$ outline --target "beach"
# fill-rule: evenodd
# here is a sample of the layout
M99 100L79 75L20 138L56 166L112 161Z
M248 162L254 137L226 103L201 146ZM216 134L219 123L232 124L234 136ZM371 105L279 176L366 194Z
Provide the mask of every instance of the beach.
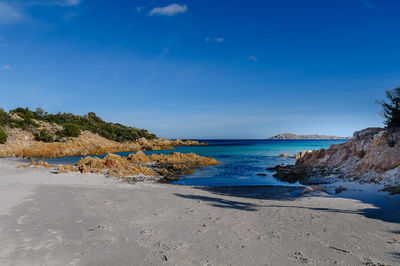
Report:
M162 184L150 184L142 183L130 184L97 174L70 173L58 175L48 168L15 168L22 163L19 159L0 158L0 216L0 257L3 265L220 265L293 265L302 264L325 265L399 265L400 255L399 197L377 191L380 200L368 202L368 196L361 200L348 197L330 196L319 193L292 198L298 188L271 187L218 189Z

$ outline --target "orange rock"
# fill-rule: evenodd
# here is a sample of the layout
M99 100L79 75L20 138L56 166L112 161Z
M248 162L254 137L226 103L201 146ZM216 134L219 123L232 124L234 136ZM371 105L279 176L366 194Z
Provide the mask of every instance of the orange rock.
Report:
M197 165L217 165L218 161L212 158L197 155L193 153L188 153L186 154L177 152L173 152L169 155L161 154L160 155L152 154L148 156L152 161L155 161L159 163L181 164L192 165L190 166Z
M127 160L132 161L130 162L143 163L147 163L151 162L151 159L147 156L141 151L137 151L136 153L129 154L127 158Z

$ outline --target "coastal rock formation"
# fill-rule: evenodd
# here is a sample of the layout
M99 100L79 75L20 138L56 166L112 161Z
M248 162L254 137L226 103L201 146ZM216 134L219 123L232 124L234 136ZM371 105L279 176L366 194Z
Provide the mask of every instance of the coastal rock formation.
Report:
M138 163L147 163L151 162L151 159L147 156L141 151L137 151L136 153L133 153L127 156L127 160Z
M185 154L177 152L174 152L168 155L160 154L161 155L152 154L148 156L152 161L156 162L160 169L159 173L163 175L166 181L170 181L177 180L179 176L194 173L194 169L198 168L198 166L209 165L217 165L218 161L212 158L200 156L193 153L189 153Z
M282 153L281 155L280 153L280 157L292 157L290 155L286 153Z
M295 154L294 154L293 158L297 160L298 159L302 158L307 154L313 151L311 150L306 150L299 153Z
M152 154L148 156L151 160L161 164L175 164L196 165L214 165L218 164L218 161L212 158L200 156L193 153L185 153L187 154L176 152L172 152L172 153L168 155L162 154L158 155L156 154Z
M290 133L282 133L284 134L279 134L271 137L266 140L307 140L305 139L310 140L329 139L348 139L348 137L340 137L336 136L320 135L316 134L310 135L298 135Z
M66 173L70 171L85 173L95 173L104 174L111 177L117 177L129 181L149 181L166 182L178 179L182 175L193 173L196 168L205 165L215 165L219 162L212 158L205 157L190 153L186 154L175 152L168 155L163 154L159 155L152 154L147 156L141 150L124 158L115 154L109 153L102 159L90 156L83 158L74 165L52 165L42 161L36 162L34 161L27 165L22 165L19 167L31 167L36 168L40 166L51 168L56 168L58 174Z
M113 154L109 153L102 159L95 157L91 157L89 156L82 159L76 164L76 168L82 173L87 173L87 172L104 174L115 177L123 178L127 180L132 180L136 176L140 175L149 176L155 176L158 174L151 169L140 164L134 163L126 158Z
M79 137L75 138L69 138L62 142L57 142L47 143L39 141L35 141L32 133L31 132L18 129L9 129L7 132L9 136L8 140L6 144L0 144L0 157L18 157L53 158L66 156L87 155L91 154L98 155L113 152L119 152L145 150L162 150L173 149L173 146L207 145L207 144L195 141L169 140L161 138L160 139L148 140L144 138L139 139L137 142L118 142L110 140L88 131L82 131Z
M7 157L11 156L20 157L51 158L67 156L82 155L94 154L98 155L110 152L116 152L140 150L141 146L138 144L133 142L129 143L121 143L109 140L85 130L79 137L69 139L64 142L56 142L48 143L32 140L32 137L28 133L17 135L13 135L14 139L0 146L0 157Z
M389 130L381 128L368 128L363 130L355 132L352 139L344 143L335 145L331 145L329 149L322 149L304 153L298 157L295 165L287 166L277 166L270 169L278 172L274 176L284 179L299 180L304 180L311 176L326 176L334 174L346 179L363 181L364 182L373 182L382 183L388 186L395 186L400 184L400 130Z

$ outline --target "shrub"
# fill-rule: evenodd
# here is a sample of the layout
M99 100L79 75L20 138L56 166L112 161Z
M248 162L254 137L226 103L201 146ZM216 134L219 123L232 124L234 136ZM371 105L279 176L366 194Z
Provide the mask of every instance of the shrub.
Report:
M9 124L10 120L10 118L8 114L1 108L0 109L0 125L4 125L2 126Z
M69 124L71 123L64 125L64 130L61 131L58 135L62 137L79 137L81 132L81 131L80 127L74 124Z
M6 132L4 130L0 129L0 144L5 144L7 141L8 136Z
M58 137L75 137L79 136L81 130L85 130L96 133L105 138L119 142L134 141L142 137L149 139L155 139L157 136L144 129L140 129L133 127L126 126L116 123L105 122L93 112L90 112L86 115L81 116L70 113L64 113L50 114L46 112L41 108L37 108L35 112L32 111L27 108L18 108L9 111L12 113L16 113L23 120L13 119L6 113L0 111L0 126L8 126L12 128L20 128L24 130L33 130L39 126L34 120L43 121L52 124L62 125L64 129L56 133ZM36 134L40 137L40 132Z
M400 87L394 88L396 89L386 91L386 95L389 101L390 102L382 101L378 101L378 103L382 106L383 110L382 115L386 120L385 123L388 128L399 128L400 126Z
M41 131L34 134L36 142L37 141L50 142L54 142L54 138L51 133L44 129L41 130Z

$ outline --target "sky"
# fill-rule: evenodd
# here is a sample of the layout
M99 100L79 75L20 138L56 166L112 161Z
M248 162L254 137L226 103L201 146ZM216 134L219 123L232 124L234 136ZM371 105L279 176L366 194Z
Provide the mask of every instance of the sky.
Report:
M147 129L159 136L170 138L264 138L281 133L312 134L351 136L353 131L372 126L384 126L377 100L385 98L385 90L400 86L400 0L225 0L162 1L128 0L0 0L0 107L9 110L17 107L42 108L49 112L68 112L79 114L94 112L105 120Z

